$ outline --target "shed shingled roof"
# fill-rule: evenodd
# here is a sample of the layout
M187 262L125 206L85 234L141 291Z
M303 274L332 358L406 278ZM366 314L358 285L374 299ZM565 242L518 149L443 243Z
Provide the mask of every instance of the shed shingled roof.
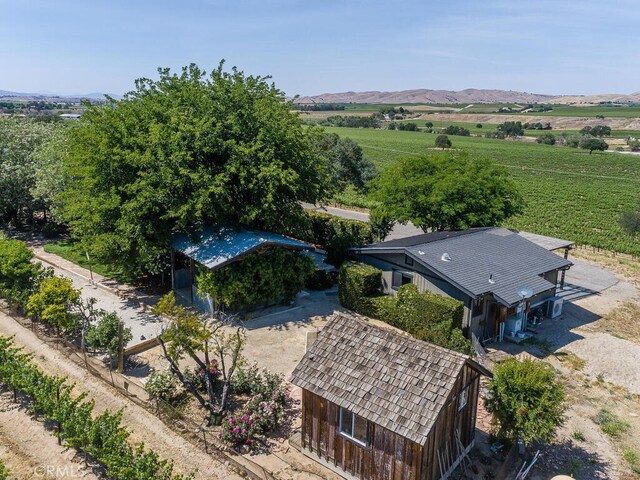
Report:
M363 320L337 313L318 334L317 338L293 372L291 378L292 383L389 430L424 446L439 413L447 401L458 376L465 363L469 360L467 356L414 338L406 334L375 326Z

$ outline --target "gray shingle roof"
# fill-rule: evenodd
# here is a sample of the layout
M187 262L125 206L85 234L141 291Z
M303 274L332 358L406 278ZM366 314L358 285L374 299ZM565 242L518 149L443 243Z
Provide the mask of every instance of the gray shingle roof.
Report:
M496 227L489 229L481 229L465 234L400 248L396 246L386 247L386 242L355 249L360 254L374 253L379 256L385 252L394 253L399 251L409 254L425 266L472 296L480 296L491 292L504 305L513 305L521 300L518 290L524 287L531 289L534 295L553 288L553 284L539 276L544 273L572 266L571 262L526 239L517 233L502 227ZM444 252L448 254L450 261L442 261Z
M317 338L293 372L291 378L292 383L322 397L414 442L424 444L438 414L447 400L458 375L468 358L464 355L415 339L408 335L375 326L363 320L337 313L319 333Z

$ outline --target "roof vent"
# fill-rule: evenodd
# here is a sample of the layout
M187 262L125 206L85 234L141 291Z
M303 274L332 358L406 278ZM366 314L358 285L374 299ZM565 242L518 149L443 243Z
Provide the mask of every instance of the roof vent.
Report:
M418 250L418 254L420 255L424 255L425 253L424 251L420 250Z
M493 274L490 274L489 279L490 280L488 280L490 284L495 284L495 281L493 277Z
M441 259L442 261L447 262L451 262L451 256L447 253L446 252L442 254Z

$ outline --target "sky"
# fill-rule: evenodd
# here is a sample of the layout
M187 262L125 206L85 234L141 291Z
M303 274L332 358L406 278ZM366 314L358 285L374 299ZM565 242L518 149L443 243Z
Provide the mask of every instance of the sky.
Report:
M123 93L133 88L136 77L157 78L157 67L169 67L175 71L192 62L209 71L225 58L227 67L236 66L249 75L270 75L278 87L289 95L311 95L332 92L382 90L491 88L549 94L631 93L640 91L640 9L637 0L584 1L420 0L257 0L0 0L0 89L21 92L53 92L61 94Z

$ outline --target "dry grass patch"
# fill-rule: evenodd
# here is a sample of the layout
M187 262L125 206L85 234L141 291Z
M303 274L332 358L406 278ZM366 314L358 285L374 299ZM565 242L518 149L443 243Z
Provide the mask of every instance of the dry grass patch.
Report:
M561 363L563 365L573 370L577 371L581 371L586 365L586 361L572 352L564 350L555 353L554 355Z
M602 332L636 343L640 344L640 305L631 302L627 302L593 324L589 326L589 330Z

